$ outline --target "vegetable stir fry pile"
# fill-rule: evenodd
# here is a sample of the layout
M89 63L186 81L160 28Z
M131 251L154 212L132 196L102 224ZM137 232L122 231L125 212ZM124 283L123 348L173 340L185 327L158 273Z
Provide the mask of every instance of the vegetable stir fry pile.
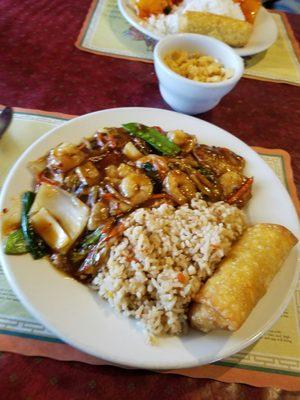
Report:
M78 145L63 143L50 150L48 154L29 164L29 168L34 178L34 190L23 194L20 228L10 233L5 245L6 254L22 254L28 252L36 259L48 255L54 265L83 282L89 282L107 259L111 246L117 242L123 231L122 217L139 207L156 207L164 203L176 206L189 202L197 192L201 193L203 199L211 202L224 201L242 208L251 197L252 178L248 178L243 175L244 159L225 148L197 144L195 137L180 130L165 132L160 127L149 127L136 123L128 123L119 128L106 128L95 133L92 137L86 138Z

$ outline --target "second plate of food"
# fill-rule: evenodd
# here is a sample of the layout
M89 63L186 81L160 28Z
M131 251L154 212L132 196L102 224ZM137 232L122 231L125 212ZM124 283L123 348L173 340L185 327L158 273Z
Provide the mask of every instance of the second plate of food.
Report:
M22 229L27 239L27 247L38 258L45 249L33 234L32 228L52 246L52 260L58 268L52 266L47 258L35 260L29 255L8 255L1 251L1 262L12 288L31 313L64 341L85 352L113 363L133 367L157 369L184 368L207 364L229 356L251 344L270 328L286 307L295 287L297 266L296 247L292 250L283 266L272 281L265 296L260 300L244 324L242 313L248 313L250 308L243 310L225 293L230 284L237 285L226 273L222 277L221 286L212 276L202 296L207 301L199 312L190 315L202 330L222 327L223 321L236 332L214 330L205 334L187 327L190 291L198 292L201 280L205 281L245 227L244 216L234 205L243 206L249 224L265 223L282 225L296 235L299 231L296 212L287 191L261 157L244 143L226 131L199 119L165 110L146 108L123 108L100 111L76 118L44 135L25 152L12 169L2 189L0 207L9 211L15 199L23 193L23 210ZM259 225L249 236L266 241L270 254L264 262L274 265L281 256L282 247L274 244L278 241L277 228L269 230L269 225ZM249 288L259 299L264 293L256 293L256 279L260 292L271 273L266 266L260 277L247 246L241 251L247 253L247 262L240 265L251 282ZM95 273L90 267L97 264L105 254L103 244L124 233L121 242L112 242L108 261ZM114 227L108 224L103 228L100 220L121 216L129 212L130 216ZM225 298L228 308L237 312L226 316L221 308ZM13 252L18 238L14 237L7 252ZM77 237L89 229L93 235L86 234L78 244ZM247 265L249 261L256 272L251 278ZM284 234L291 244L296 244L291 234ZM181 131L194 136L202 146L196 146L195 140ZM93 282L94 290L81 282ZM202 198L213 202L209 209ZM218 316L219 311L227 317L222 321ZM100 223L102 231L99 236L96 228ZM50 225L54 235L46 235ZM254 180L250 200L251 176ZM138 324L133 316L142 320L144 324ZM213 203L224 198L228 203ZM117 312L115 308L126 311L127 315ZM213 309L204 308L213 301ZM169 132L166 139L161 132ZM150 130L144 126L159 127ZM90 205L96 214L90 214ZM34 174L35 188L31 185ZM68 269L72 264L77 271ZM114 129L123 126L125 130Z
M255 20L252 33L247 44L242 47L236 47L235 50L238 55L243 56L248 56L256 54L269 48L276 40L278 33L277 25L271 14L263 7L261 7L258 12ZM133 26L144 34L156 40L160 40L168 34L163 31L167 29L164 22L158 23L157 25L151 24L145 19L140 18L137 14L130 0L118 0L118 5L121 13L126 20ZM170 27L175 31L172 33L178 33L178 28L176 31L177 22L173 20L169 23L174 26ZM163 26L159 30L157 26ZM201 34L205 34L204 30Z

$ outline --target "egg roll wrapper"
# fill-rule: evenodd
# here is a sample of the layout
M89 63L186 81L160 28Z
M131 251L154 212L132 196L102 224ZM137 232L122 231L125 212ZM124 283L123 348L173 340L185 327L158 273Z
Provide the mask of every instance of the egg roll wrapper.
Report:
M233 246L227 257L221 261L218 269L213 276L209 278L195 297L195 303L191 305L189 316L191 324L195 328L205 332L215 329L222 329L234 331L240 328L258 302L265 294L273 278L279 270L291 250L298 240L289 230L282 226L273 224L257 224L247 229L241 237Z
M179 19L179 28L180 32L196 33L211 36L224 42L233 47L244 47L248 42L253 30L253 26L249 22L223 16L203 12L191 11L186 11Z

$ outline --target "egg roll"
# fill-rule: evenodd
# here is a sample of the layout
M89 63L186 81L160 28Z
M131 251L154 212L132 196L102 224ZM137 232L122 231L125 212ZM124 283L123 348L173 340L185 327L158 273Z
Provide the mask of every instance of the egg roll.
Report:
M258 224L248 228L240 238L233 246L227 257L223 259L214 275L208 279L195 297L195 301L191 306L189 314L190 323L195 328L205 332L217 329L235 331L241 327L257 303L265 294L272 280L284 262L292 248L297 244L297 238L285 227L273 224Z
M179 19L179 28L180 32L196 33L211 36L224 42L233 47L244 47L248 42L253 30L253 25L249 22L210 13L193 11L186 11Z

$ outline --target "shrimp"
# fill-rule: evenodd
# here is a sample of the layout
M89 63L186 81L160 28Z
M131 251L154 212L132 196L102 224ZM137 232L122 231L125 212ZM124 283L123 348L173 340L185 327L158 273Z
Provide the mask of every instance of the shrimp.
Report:
M172 130L174 131L170 131L167 133L167 137L174 143L180 147L183 151L188 153L194 148L196 144L196 140L194 136L188 134L181 130Z
M147 172L150 166L150 171L148 172L153 172L153 171L157 172L160 178L164 179L168 171L168 165L165 157L163 157L156 155L151 154L146 156L145 156L136 161L136 165L138 168L145 169Z
M67 143L63 143L58 146L50 151L47 161L49 167L59 171L66 172L76 167L82 163L86 157L85 153L81 151L78 147L72 144Z
M132 205L136 205L144 202L149 199L152 194L153 190L153 186L151 180L146 175L138 173L131 173L122 179L120 184L120 188L122 195L130 200Z
M178 204L183 204L187 202L196 195L196 188L194 184L190 179L185 173L178 170L173 170L168 173L164 181L164 186L167 193L173 197Z

